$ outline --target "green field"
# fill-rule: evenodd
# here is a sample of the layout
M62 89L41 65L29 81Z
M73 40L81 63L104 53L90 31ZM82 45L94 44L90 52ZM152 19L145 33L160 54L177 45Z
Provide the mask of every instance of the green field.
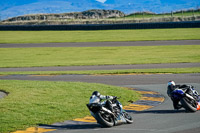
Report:
M63 42L98 42L119 41L134 41L165 40L187 40L200 39L200 28L185 28L181 29L154 29L132 30L110 30L88 31L0 31L0 43L44 43Z
M73 47L57 48L0 48L0 67L25 67L48 66L71 66L92 65L100 65L123 64L141 64L164 63L175 63L196 62L200 62L200 45L186 45L182 46L176 45L172 45L168 46L148 46L118 47L81 47L77 48Z
M119 87L109 86L110 85L94 84L85 83L59 82L35 81L30 81L0 80L0 90L4 90L10 93L8 96L2 100L0 100L0 111L1 109L0 118L1 122L0 123L0 132L5 133L21 129L24 129L31 126L36 126L39 124L51 124L55 122L60 122L66 120L71 120L75 118L79 118L88 115L90 115L89 111L86 106L93 91L97 90L103 94L108 95L119 96L123 97L119 100L124 104L122 105L127 105L129 100L133 100L134 101L139 99L140 95L134 91Z

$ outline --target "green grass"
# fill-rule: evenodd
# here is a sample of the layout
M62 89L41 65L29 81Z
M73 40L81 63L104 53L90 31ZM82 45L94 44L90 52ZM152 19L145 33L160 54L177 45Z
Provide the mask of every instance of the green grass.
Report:
M61 48L0 48L0 67L26 67L47 66L69 66L92 65L100 65L123 64L141 64L164 63L175 63L196 62L200 62L200 45L186 45L182 46L174 45L168 46L149 46L119 47L85 47L77 48L73 47L67 48L69 47Z
M62 42L99 42L120 41L137 41L168 40L187 40L200 39L200 28L185 28L180 29L154 29L132 30L109 30L87 31L0 31L0 43L43 43Z
M47 75L45 76L52 75L57 75L74 74L80 74L93 75L110 74L158 74L163 73L161 74L169 73L173 74L188 73L200 73L200 67L192 67L188 68L166 68L148 69L132 69L114 70L95 70L77 71L22 71L4 72L0 72L0 75L27 75L25 74L32 75Z
M6 80L0 80L0 90L4 90L10 93L9 95L3 99L0 100L0 111L1 109L0 118L0 132L5 133L33 126L37 126L39 124L51 124L55 122L60 122L66 120L71 120L75 118L83 117L90 114L86 106L89 101L89 98L94 90L98 90L101 94L119 96L123 97L119 100L125 105L127 105L129 100L133 100L134 101L139 99L140 95L134 91L125 89L120 87L116 87L107 85L97 84L93 84L77 82L76 83L72 82L59 82L37 81L28 81Z

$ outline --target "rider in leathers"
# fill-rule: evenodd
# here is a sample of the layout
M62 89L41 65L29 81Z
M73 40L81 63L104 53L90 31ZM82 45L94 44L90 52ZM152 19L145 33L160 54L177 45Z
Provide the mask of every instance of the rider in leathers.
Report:
M89 103L98 103L106 106L109 110L113 112L113 109L112 104L110 100L111 100L115 97L111 96L106 96L102 95L97 91L95 91L92 93L92 97L91 95ZM104 100L106 101L101 101Z
M178 109L177 110L181 108L182 107L180 103L179 104L179 100L178 100L173 97L172 96L172 92L176 89L183 89L184 90L193 88L193 86L189 85L184 85L186 84L180 85L176 85L174 81L169 81L168 84L167 93L169 97L170 97L173 102L174 109ZM200 97L197 91L194 92L198 94L198 99L200 102Z

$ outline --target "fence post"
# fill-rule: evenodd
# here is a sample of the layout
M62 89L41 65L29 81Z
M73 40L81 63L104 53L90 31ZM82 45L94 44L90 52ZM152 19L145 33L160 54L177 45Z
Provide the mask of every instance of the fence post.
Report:
M125 14L123 18L123 23L125 23Z
M182 14L182 20L183 18L183 10L181 10Z
M144 19L144 10L143 12L143 21Z
M192 9L193 18L194 17L195 17L194 13L194 9Z

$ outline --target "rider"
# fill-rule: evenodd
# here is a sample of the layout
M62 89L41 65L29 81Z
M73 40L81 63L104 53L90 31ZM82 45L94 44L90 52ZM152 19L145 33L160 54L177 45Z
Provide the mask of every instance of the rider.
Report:
M112 96L107 96L101 95L98 91L94 91L92 94L92 97L91 95L89 103L99 103L106 106L107 107L109 107L107 108L113 112L112 102L110 100L114 99L114 97ZM102 102L101 103L102 100L107 100Z
M167 93L169 97L170 97L173 102L174 109L180 109L182 107L180 103L179 104L179 100L174 98L173 96L172 98L172 92L176 89L183 89L184 90L189 89L193 89L193 86L189 85L184 85L186 84L180 85L176 85L174 81L169 81L168 84ZM198 96L198 102L200 102L200 96L196 90L194 90L195 92ZM198 104L198 108L200 108L199 106Z

